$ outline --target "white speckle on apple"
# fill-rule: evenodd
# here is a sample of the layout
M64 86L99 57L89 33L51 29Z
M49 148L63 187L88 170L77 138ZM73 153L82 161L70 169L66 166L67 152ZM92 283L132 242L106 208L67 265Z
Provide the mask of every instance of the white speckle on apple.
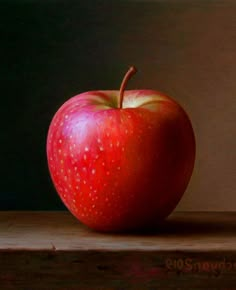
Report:
M94 205L93 203L92 208L95 208L95 204Z
M101 143L101 139L99 137L97 140L98 143Z
M60 145L62 143L62 139L59 139L58 143L59 141Z
M125 149L123 146L121 150L124 151Z
M62 172L60 173L64 173L64 169L62 167L60 171Z
M118 140L116 144L117 146L118 148L120 146L120 142Z
M70 158L74 158L74 154L69 155L72 157Z
M107 170L106 175L110 175L110 172L108 171Z
M109 132L105 134L107 135L105 136L110 137L110 133Z
M68 119L68 115L65 115L65 119Z
M62 122L61 121L60 126L63 126L64 122Z
M86 145L85 150L87 153L89 150L89 149Z
M85 161L87 158L86 154L83 154L85 155L83 156Z
M105 200L107 202L110 200L106 197Z
M98 159L99 157L99 155L97 155L96 154L95 159Z
M79 187L77 184L75 187L78 191Z
M68 178L65 174L64 179L66 182Z
M60 162L62 164L65 162L61 159Z
M95 193L97 193L97 190L95 189L92 191Z
M99 146L100 151L104 151L104 147L103 146Z
M119 166L118 165L117 170L120 170L122 168Z
M111 142L110 145L111 149L113 146L113 144Z
M58 153L61 154L62 150L60 149L59 148Z
M69 182L69 186L68 184L69 188L72 188L72 186Z
M71 201L74 203L76 203L76 200L74 199Z
M71 139L74 137L71 135L68 137Z
M83 180L83 183L86 184L87 183L86 180Z
M78 169L76 165L74 168L74 171L78 171L76 170Z
M96 171L95 169L92 169L91 173L94 175Z
M102 162L102 166L105 166L105 162Z
M82 169L85 173L87 171L86 167L83 167Z

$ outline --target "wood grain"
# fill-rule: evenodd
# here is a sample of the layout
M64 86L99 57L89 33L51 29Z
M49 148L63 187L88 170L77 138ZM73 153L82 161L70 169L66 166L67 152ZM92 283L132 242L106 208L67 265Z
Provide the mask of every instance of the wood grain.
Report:
M156 250L165 251L206 251L206 252L218 250L236 251L236 213L220 213L178 212L169 217L167 221L154 233L138 234L106 234L93 231L83 225L69 213L64 211L46 212L20 212L4 211L0 213L0 250L60 250L68 251L81 250L85 251L90 250L104 250L115 251L134 250L151 251Z
M160 228L151 233L113 234L96 233L81 224L68 212L17 212L7 211L0 213L0 281L1 289L71 289L185 289L236 289L236 213L174 212Z

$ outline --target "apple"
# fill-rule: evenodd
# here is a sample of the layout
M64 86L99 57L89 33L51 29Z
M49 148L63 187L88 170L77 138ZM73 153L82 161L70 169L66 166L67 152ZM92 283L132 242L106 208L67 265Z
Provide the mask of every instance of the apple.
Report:
M137 70L132 66L125 75L119 90L102 90L85 92L72 97L61 106L53 118L49 128L47 139L47 151L48 165L52 180L59 195L65 205L76 218L89 227L95 230L105 232L119 232L124 231L152 229L158 226L174 209L180 200L188 184L192 174L195 158L195 139L193 129L189 118L181 106L171 98L157 91L151 90L125 90L127 82Z

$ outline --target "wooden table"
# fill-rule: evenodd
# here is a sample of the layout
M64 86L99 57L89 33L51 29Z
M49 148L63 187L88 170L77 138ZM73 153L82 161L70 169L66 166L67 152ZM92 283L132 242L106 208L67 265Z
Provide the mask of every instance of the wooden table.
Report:
M156 232L143 234L107 234L97 233L80 224L69 212L18 212L6 211L0 213L0 290L17 289L27 290L38 289L82 290L94 289L98 290L103 289L163 289L236 289L236 213L230 213L176 212L170 216L164 225Z

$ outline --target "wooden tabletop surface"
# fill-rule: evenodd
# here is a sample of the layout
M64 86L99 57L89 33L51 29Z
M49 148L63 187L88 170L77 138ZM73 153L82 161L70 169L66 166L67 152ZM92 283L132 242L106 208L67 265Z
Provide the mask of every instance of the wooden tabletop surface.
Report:
M28 250L77 251L97 250L122 251L130 250L153 251L189 251L193 252L230 251L236 251L236 213L224 212L174 212L160 228L154 232L143 234L114 234L98 233L89 229L81 223L67 211L42 212L24 211L2 211L0 214L0 251L23 250Z

